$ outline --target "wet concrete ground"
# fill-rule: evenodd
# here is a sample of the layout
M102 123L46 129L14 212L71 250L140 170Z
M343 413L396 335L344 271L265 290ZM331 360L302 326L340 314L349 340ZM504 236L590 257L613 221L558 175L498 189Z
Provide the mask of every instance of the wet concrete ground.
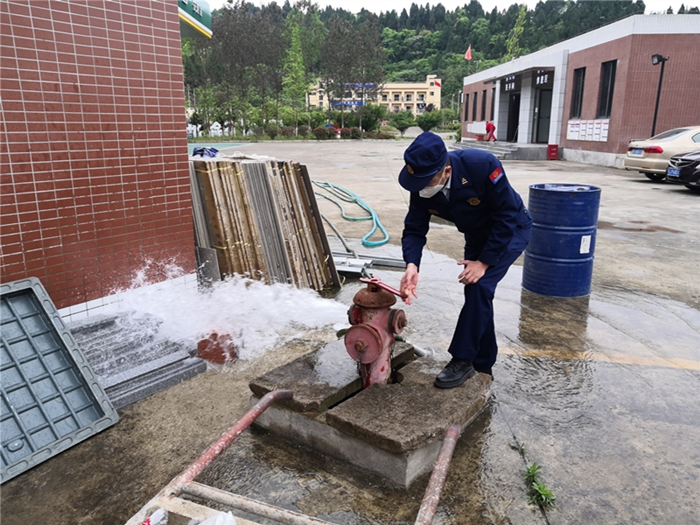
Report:
M497 290L495 305L500 355L494 371L493 402L460 439L448 476L435 524L514 523L695 523L700 502L700 421L697 406L700 389L700 229L697 225L700 198L682 187L651 183L636 173L563 162L505 162L508 177L526 201L528 184L547 182L585 183L603 188L592 292L587 299L547 299L521 290L521 266L516 263ZM1 486L3 524L123 523L246 411L250 394L247 384L253 378L335 337L331 329L300 336L296 341L256 359L213 369L191 380L120 410L119 424ZM407 491L391 487L377 478L257 430L244 434L199 480L340 524L397 524L414 522L427 478ZM328 180L354 191L376 210L393 239L381 249L361 248L360 252L399 257L398 246L407 197L395 181L407 142L330 143L245 145L239 150L305 162L313 178ZM432 227L422 268L418 300L407 310L407 339L444 355L461 303L461 287L455 282L462 248L459 235L449 224ZM533 461L542 466L542 478L556 496L556 507L545 514L526 502L522 469ZM320 199L319 206L347 236L356 239L367 233L367 223L343 222L334 206ZM348 282L337 299L348 305L360 285ZM401 273L383 270L373 272L396 287Z

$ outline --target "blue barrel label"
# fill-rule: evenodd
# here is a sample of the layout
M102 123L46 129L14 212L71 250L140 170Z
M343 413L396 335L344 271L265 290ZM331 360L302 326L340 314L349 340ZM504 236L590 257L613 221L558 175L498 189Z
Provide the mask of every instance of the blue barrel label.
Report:
M588 254L590 251L591 239L592 235L584 235L581 239L580 250L580 254Z

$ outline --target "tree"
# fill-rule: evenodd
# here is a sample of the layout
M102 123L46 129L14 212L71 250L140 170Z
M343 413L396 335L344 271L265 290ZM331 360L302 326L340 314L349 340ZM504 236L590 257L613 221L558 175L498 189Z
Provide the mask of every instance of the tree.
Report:
M386 54L381 46L381 37L377 27L376 20L368 20L360 25L356 34L356 60L353 68L356 88L359 84L359 91L361 104L359 111L359 128L367 129L363 124L363 116L365 111L364 104L366 100L376 100L384 79L383 67L386 61Z
M321 65L324 79L323 84L329 99L329 112L331 108L332 97L339 101L341 112L341 127L344 127L344 101L347 90L353 88L356 61L355 36L356 31L349 22L335 15L329 22L329 32L327 38L327 44L324 48L324 52L321 59Z
M291 27L291 45L289 48L285 59L284 68L285 75L283 81L284 95L286 102L294 109L294 127L296 128L298 124L298 111L305 106L305 97L308 85L305 73L299 33L299 19L291 13L287 20Z
M393 113L389 118L389 124L394 127L400 132L402 137L407 129L415 124L415 120L413 115L411 111L402 111L397 113Z
M442 119L441 112L437 111L427 112L420 115L416 118L416 124L420 127L423 132L428 131L436 127L441 123Z
M507 42L507 52L506 59L518 57L524 52L521 46L521 35L523 34L527 17L527 7L524 3L520 8L517 20L513 29L510 33Z

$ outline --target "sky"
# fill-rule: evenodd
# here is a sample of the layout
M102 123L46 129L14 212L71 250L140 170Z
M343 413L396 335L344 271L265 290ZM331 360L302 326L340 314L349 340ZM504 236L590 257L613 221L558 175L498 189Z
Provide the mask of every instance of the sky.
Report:
M467 4L471 0L439 0L427 2L426 0L314 0L322 9L329 5L336 8L341 8L357 14L362 8L378 13L394 10L399 14L404 7L408 12L412 3L419 5L429 4L434 6L440 3L448 10L452 11ZM645 0L646 9L645 13L665 12L670 5L676 13L682 4L685 4L686 8L700 6L700 0ZM525 4L532 10L539 0L478 0L485 11L490 12L495 6L500 10L505 10L514 3ZM211 11L220 7L225 4L227 0L204 0L208 1ZM270 3L270 0L249 0L257 6ZM277 0L278 4L283 4L285 0ZM289 0L292 5L294 0Z

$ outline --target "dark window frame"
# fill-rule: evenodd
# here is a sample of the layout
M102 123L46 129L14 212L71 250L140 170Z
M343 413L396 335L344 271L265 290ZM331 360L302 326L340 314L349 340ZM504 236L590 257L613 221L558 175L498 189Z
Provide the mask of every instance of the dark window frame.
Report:
M493 87L491 91L491 97L492 95L491 104L490 117L490 121L493 122L495 117L495 107L496 91L496 87Z
M481 115L481 121L485 121L486 119L486 112L487 94L487 90L485 89L483 91L482 89L482 94Z
M617 60L612 60L601 64L600 88L597 118L609 118L611 115L615 81Z
M473 97L472 116L472 121L476 121L477 112L478 104L478 92L473 92L474 98Z
M574 69L573 88L571 104L570 118L575 119L581 119L583 98L585 83L585 79L586 67Z
M469 102L470 94L466 93L463 95L465 96L464 107L465 111L464 120L465 122L469 122Z

